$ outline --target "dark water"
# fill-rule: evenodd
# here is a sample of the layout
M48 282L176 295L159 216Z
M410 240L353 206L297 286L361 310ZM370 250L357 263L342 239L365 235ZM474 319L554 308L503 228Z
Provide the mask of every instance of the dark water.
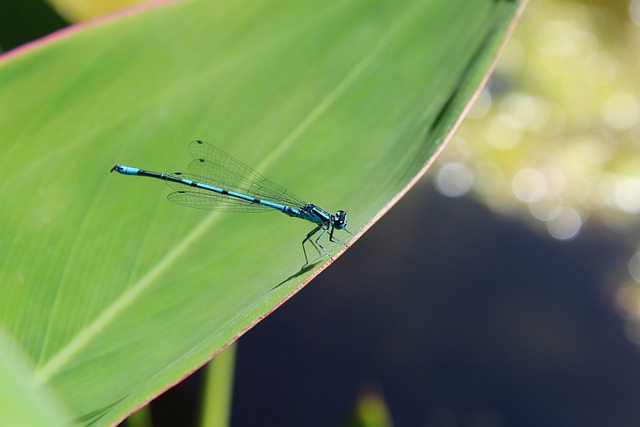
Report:
M338 426L344 421L360 391L371 388L383 392L396 426L558 427L577 426L640 426L640 351L623 336L623 324L611 303L611 291L623 273L628 253L623 244L597 225L588 225L576 240L561 243L536 233L518 221L493 214L470 199L447 199L438 195L425 183L408 195L333 266L239 341L232 426ZM152 404L156 425L195 425L198 381L196 376L167 393Z

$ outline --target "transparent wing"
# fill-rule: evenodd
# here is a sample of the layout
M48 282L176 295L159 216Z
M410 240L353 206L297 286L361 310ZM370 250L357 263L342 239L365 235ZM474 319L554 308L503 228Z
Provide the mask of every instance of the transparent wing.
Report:
M223 151L205 142L197 140L190 143L189 150L194 159L188 166L194 180L210 185L248 195L260 199L298 208L306 203L297 196L283 187L264 177L260 174Z
M252 213L269 212L276 212L272 208L223 195L211 192L205 192L195 191L191 190L178 191L171 193L167 196L168 200L179 205L194 208L213 211L236 212Z

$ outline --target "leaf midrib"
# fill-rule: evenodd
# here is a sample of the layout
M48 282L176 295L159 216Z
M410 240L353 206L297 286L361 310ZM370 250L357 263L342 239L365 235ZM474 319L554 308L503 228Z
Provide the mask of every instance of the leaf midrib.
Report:
M34 372L34 381L40 384L48 381L78 353L89 344L94 337L121 312L133 304L142 293L159 277L172 266L179 257L186 252L192 243L205 234L218 219L220 215L213 213L208 215L194 228L139 280L130 288L103 310L98 317L84 328L43 365ZM357 63L345 76L305 117L288 135L277 148L258 165L259 170L267 170L286 150L290 148L296 139L329 108L367 68L391 41L398 31L404 27L407 20L416 15L418 9L425 7L425 2L416 2L400 16L396 23L383 33L374 48Z

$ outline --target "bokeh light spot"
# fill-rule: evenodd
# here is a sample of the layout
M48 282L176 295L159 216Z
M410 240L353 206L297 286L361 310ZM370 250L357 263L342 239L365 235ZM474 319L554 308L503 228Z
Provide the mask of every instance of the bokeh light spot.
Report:
M512 182L512 189L513 193L517 199L523 202L530 203L540 199L546 194L547 182L546 178L542 172L536 169L526 168L516 174Z
M636 252L631 258L629 262L628 267L629 272L633 278L636 282L640 283L640 252Z
M640 0L632 0L629 4L629 10L628 8L630 19L636 24L634 25L640 26Z
M617 208L628 213L636 213L640 212L640 177L624 177L616 179L614 186L613 200Z
M577 236L582 226L582 219L577 211L570 207L565 206L561 210L554 218L546 222L548 231L553 237L559 240L570 240Z
M630 129L636 126L640 123L640 100L635 96L629 93L620 93L613 96L606 101L603 108L603 120L609 127L621 130Z
M549 109L546 103L535 97L522 93L517 92L507 95L500 103L500 110L504 113L509 115L518 122L518 127L528 131L535 131L544 128L547 124L549 117Z
M467 193L470 189L473 183L473 176L470 170L464 163L458 162L451 162L441 167L437 174L435 184L439 192L444 195L450 197L460 197Z
M506 114L501 114L489 120L486 128L485 137L488 143L495 148L500 149L510 149L516 147L520 142L522 138L522 129L518 121L511 116Z

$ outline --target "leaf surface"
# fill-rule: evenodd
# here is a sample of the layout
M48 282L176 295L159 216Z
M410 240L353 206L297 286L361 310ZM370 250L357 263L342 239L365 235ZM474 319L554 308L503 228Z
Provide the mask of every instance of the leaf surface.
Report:
M420 176L441 147L486 74L522 3L490 0L319 1L263 0L244 2L194 0L172 3L80 26L0 58L0 139L2 143L0 194L4 208L0 210L0 322L35 365L34 380L51 388L81 425L110 425L185 377L296 292L320 270L325 259L305 271L300 243L313 225L284 215L211 213L179 207L163 200L170 190L159 181L107 173L115 162L165 173L186 169L189 159L186 148L188 141L203 138L305 199L330 211L347 210L350 231L366 230ZM350 235L337 231L337 238L349 241ZM333 254L345 248L326 244Z

